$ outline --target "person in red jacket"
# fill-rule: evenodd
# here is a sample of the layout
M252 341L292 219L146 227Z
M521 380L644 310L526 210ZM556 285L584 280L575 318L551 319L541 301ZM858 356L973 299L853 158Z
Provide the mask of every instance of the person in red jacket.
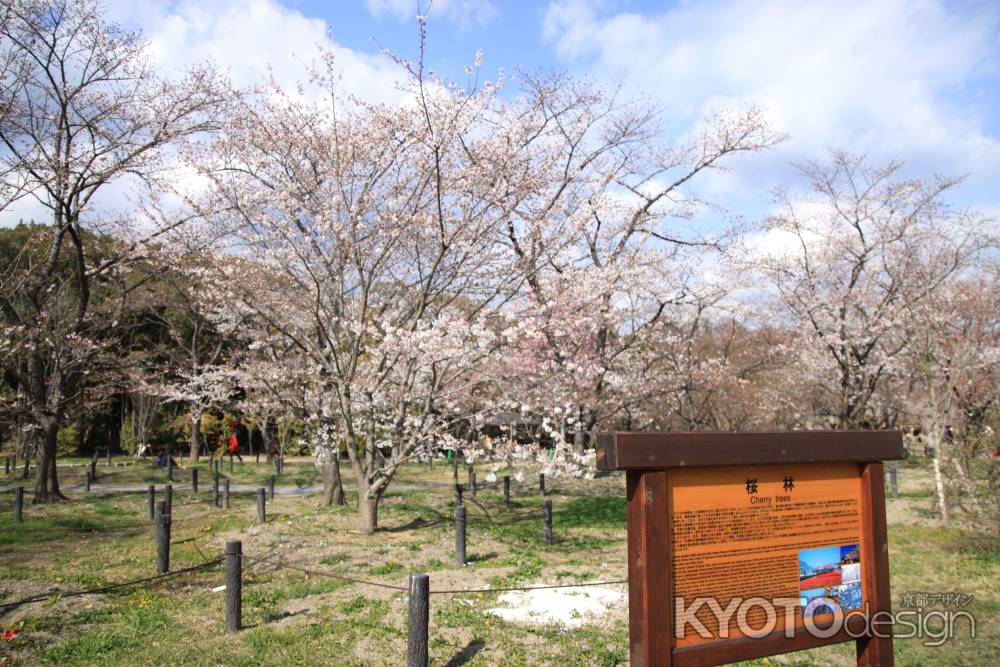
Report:
M230 436L228 449L231 456L235 456L242 464L242 458L239 453L240 447L239 439L237 436L238 430L241 425L238 420L233 420L230 425L231 425L232 432Z

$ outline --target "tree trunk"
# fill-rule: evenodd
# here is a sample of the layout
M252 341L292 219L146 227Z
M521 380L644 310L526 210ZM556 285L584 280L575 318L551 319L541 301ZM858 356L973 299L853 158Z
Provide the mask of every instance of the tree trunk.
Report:
M378 526L377 522L378 504L381 497L370 498L367 492L359 492L359 510L360 530L366 534L372 534L376 531Z
M934 454L933 461L933 466L936 492L940 518L943 522L947 522L949 518L945 486L942 467L942 461L943 453L941 450L942 440L936 432L932 431L929 435L928 439L933 449Z
M341 506L346 504L346 500L341 477L339 462L339 456L335 454L332 460L323 465L324 490L325 494L325 505L329 507L335 505Z
M38 476L33 503L38 504L68 499L61 493L59 488L56 465L57 445L57 437L60 421L59 416L46 416L41 419L42 428L37 454Z
M200 455L201 438L200 427L202 419L202 413L191 414L191 437L189 458L193 461L198 462Z

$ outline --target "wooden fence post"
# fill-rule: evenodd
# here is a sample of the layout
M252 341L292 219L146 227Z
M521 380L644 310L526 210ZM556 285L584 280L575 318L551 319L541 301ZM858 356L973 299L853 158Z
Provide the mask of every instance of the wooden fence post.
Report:
M171 516L166 501L160 501L156 507L156 531L155 535L157 544L157 571L160 573L166 573L169 569L169 559L171 523Z
M462 505L457 505L455 509L455 553L456 563L462 565L466 565L466 508Z
M147 496L148 512L150 521L154 520L155 516L155 485L149 485L147 489Z
M223 483L223 509L229 509L230 505L230 481L227 477Z
M898 460L893 460L890 464L890 477L891 495L894 499L898 497Z
M455 484L455 505L463 505L463 485L459 484Z
M503 478L503 490L504 504L507 509L510 505L510 476L506 474Z
M265 507L265 488L259 488L257 492L257 504L258 524L264 524L266 520Z
M164 500L166 503L167 513L172 514L172 484L167 484L164 489Z
M92 477L90 471L85 472L85 491L90 492L91 488Z
M539 483L539 491L540 495L545 496L546 494L545 477L544 473L539 473L538 477Z
M172 454L168 449L167 472L167 477L168 481L173 481L173 463Z
M109 446L107 449L107 464L109 467L113 465L112 450L113 449Z
M225 550L226 584L226 610L225 633L236 633L240 631L242 623L242 549L241 540L226 541Z
M275 479L275 475L270 475L267 481L267 485L269 500L274 500Z
M24 486L19 486L14 489L14 521L19 523L23 521L23 504Z
M198 491L198 469L193 467L191 470L191 478L192 492L197 495Z
M22 479L28 479L30 475L30 458L25 458L24 464L23 471Z
M9 475L10 474L11 466L11 460L10 456L6 456L5 459L5 475Z
M233 461L234 457L232 453L230 451L229 458L229 471L232 475L234 469L233 466Z
M552 500L546 500L544 506L544 538L546 544L553 544L552 521Z
M410 574L409 583L407 667L427 667L429 663L428 638L429 610L429 575L424 573Z
M219 508L220 504L219 483L219 476L215 475L213 478L213 485L212 489L213 499L213 505Z
M476 472L473 466L469 466L469 485L471 492L471 496L474 497L477 495Z

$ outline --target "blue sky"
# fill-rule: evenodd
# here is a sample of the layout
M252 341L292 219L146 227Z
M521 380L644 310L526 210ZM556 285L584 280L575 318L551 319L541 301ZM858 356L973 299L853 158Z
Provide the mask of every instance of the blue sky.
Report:
M766 214L773 187L800 187L790 162L824 158L830 147L868 154L871 161L903 160L910 175L969 174L954 200L993 215L1000 214L1000 3L911 0L800 2L781 0L734 0L667 2L644 0L436 0L429 12L429 64L436 71L460 80L479 48L484 49L484 76L494 76L497 68L553 68L610 84L623 79L627 90L663 108L667 131L681 136L708 110L732 104L759 104L789 140L768 154L737 160L728 172L710 175L699 184L698 193L754 219ZM277 79L290 85L302 77L302 61L313 57L320 42L333 49L343 68L345 87L372 100L394 101L397 71L372 40L407 57L416 54L415 0L107 0L113 17L144 30L165 69L211 58L244 84L254 80L270 65ZM1 216L3 222L32 211L24 204Z

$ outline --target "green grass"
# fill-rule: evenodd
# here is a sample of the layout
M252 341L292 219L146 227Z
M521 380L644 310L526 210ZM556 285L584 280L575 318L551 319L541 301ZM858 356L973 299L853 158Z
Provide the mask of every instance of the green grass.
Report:
M592 481L549 480L554 508L555 545L542 543L542 502L533 483L516 487L511 509L504 509L498 488L486 488L467 500L469 565L454 564L451 489L394 490L384 501L379 518L383 530L370 537L356 532L354 508L322 508L319 496L279 498L268 507L269 522L256 526L255 499L237 495L229 512L211 506L208 473L202 473L200 495L175 491L172 567L181 568L220 556L226 539L242 539L245 553L320 571L402 587L411 571L430 572L432 589L611 580L625 578L625 487L619 475ZM223 582L223 570L218 566L116 594L60 599L20 607L0 617L0 626L22 630L13 641L0 642L0 665L261 665L397 665L406 662L406 594L249 560L244 561L244 630L234 637L222 634L224 593L212 591ZM0 495L0 598L8 601L54 588L70 590L153 575L155 552L150 527L126 528L127 524L148 522L144 494L111 495L74 493L72 502L40 507L27 505L22 527L10 522L10 493ZM961 636L935 649L914 638L895 642L896 665L982 665L995 663L1000 650L997 626L1000 620L1000 539L983 533L909 522L889 525L893 604L898 609L905 591L960 591L974 595L966 609L978 618L978 639ZM431 602L431 664L443 665L464 655L468 665L623 665L628 661L628 627L624 610L577 629L507 623L487 611L498 603L496 593L433 596ZM853 645L843 644L744 664L853 665ZM400 483L451 483L450 467L406 467ZM124 486L158 474L138 466L109 470L105 476ZM315 469L304 463L287 465L282 484L307 483ZM906 502L929 512L930 491L920 487L907 489ZM238 474L240 480L262 481L273 469L248 463Z

